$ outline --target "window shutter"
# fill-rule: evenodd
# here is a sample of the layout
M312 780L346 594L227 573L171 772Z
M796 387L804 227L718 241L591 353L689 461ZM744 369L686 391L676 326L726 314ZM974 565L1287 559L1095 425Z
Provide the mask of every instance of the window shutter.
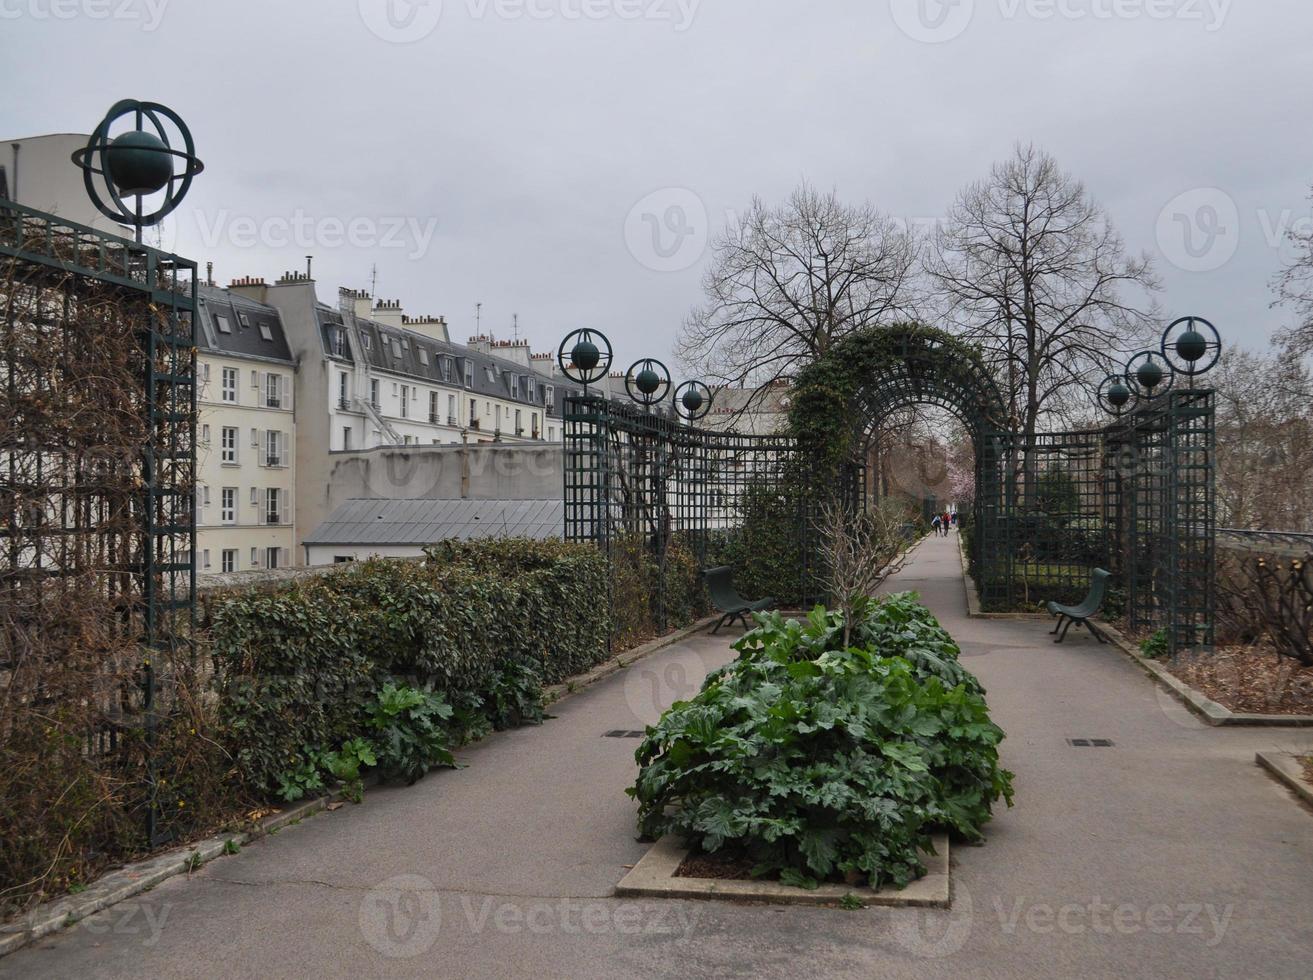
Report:
M288 567L290 564L290 558L288 549L284 548L279 548L279 561L280 567Z

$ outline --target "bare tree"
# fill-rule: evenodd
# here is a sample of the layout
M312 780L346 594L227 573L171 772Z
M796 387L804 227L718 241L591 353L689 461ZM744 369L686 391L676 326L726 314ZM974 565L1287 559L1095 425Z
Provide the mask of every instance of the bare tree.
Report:
M1013 422L1030 440L1043 413L1069 402L1072 389L1092 389L1107 369L1131 352L1138 339L1147 336L1156 313L1149 296L1158 286L1149 255L1130 256L1103 209L1091 199L1082 184L1060 168L1052 156L1030 145L1018 145L1011 158L994 166L987 178L961 191L928 251L927 270L938 300L968 340L977 343L1008 397Z
M782 207L770 207L757 197L744 215L734 218L713 243L714 259L703 280L706 302L689 313L681 331L677 352L685 363L722 385L759 387L792 376L798 367L818 357L845 334L902 316L913 303L912 286L919 256L915 236L868 204L853 206L842 203L833 192L821 193L804 182Z
M1310 373L1301 362L1280 352L1258 353L1234 347L1226 349L1209 381L1217 393L1217 488L1220 522L1225 526L1271 530L1313 531L1308 504L1313 483L1313 423L1304 394L1311 386Z
M880 505L868 511L855 511L838 500L833 499L822 503L820 514L822 533L821 558L828 575L828 588L836 609L842 613L844 624L843 647L848 647L854 622L881 584L904 565L908 541L904 534L907 517L905 509L892 500L881 501Z
M1291 358L1302 359L1313 356L1313 228L1297 228L1288 231L1287 237L1296 252L1294 258L1278 275L1273 284L1278 297L1273 305L1286 306L1294 310L1297 320L1296 324L1278 336L1285 354ZM1305 386L1299 393L1306 398L1313 397L1313 388Z

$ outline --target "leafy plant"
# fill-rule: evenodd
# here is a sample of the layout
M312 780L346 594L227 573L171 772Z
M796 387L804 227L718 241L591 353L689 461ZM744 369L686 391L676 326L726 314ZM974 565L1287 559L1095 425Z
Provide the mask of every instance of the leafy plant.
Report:
M325 753L322 760L329 772L343 784L345 793L353 802L360 803L363 797L363 784L362 769L377 766L377 758L373 745L363 738L357 737L346 741L338 751Z
M1140 643L1142 655L1149 659L1158 659L1168 655L1170 651L1169 640L1169 635L1166 629L1160 629Z
M277 795L286 802L293 802L301 799L307 795L324 789L321 767L321 759L317 752L305 751L294 767L281 774L278 778Z
M837 614L817 608L804 623L767 615L737 646L740 658L712 676L693 700L675 704L650 731L636 753L641 772L630 794L638 800L640 832L651 837L673 832L709 852L726 850L753 861L755 874L779 873L783 882L804 887L857 874L876 888L890 881L900 887L926 872L920 855L931 850L931 834L942 827L968 840L979 840L995 800L1012 798L1012 775L999 767L997 747L1004 734L990 720L980 685L956 662L956 646L911 596L900 596L869 606L854 631L856 646L841 648L845 625Z
M453 708L439 696L430 690L398 685L390 682L383 687L368 712L368 725L376 733L374 738L378 766L383 777L403 779L409 784L416 782L432 768L439 765L456 767L456 761L448 747L448 734L444 724L453 714Z
M494 681L488 699L488 717L494 729L501 731L520 726L541 724L544 719L542 683L536 671L527 664L513 663L503 668Z

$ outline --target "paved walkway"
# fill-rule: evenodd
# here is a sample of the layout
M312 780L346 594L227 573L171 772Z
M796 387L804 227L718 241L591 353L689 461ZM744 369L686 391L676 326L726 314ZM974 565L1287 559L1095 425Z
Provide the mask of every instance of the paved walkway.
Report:
M1195 721L1119 654L1078 633L1056 648L1038 622L968 620L955 540L925 541L891 587L917 589L964 647L965 662L988 687L993 716L1008 731L1004 762L1017 773L1017 806L992 822L987 845L954 850L954 908L950 911L791 909L710 902L633 902L610 898L615 883L645 850L633 837L633 805L622 792L634 777L633 740L602 737L609 730L639 728L731 654L725 639L703 636L670 649L560 705L546 727L503 734L461 754L469 769L432 775L414 788L371 791L365 804L316 817L0 961L0 976L27 977L638 977L1308 977L1313 959L1313 816L1253 765L1256 749L1313 747L1313 732L1210 729ZM1071 748L1066 739L1109 737L1113 748Z

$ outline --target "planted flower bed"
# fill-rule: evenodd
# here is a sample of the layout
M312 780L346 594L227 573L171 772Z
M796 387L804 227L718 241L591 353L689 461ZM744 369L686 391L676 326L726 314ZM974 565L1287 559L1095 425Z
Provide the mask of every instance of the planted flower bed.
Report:
M927 872L921 855L932 853L932 835L946 830L963 839L977 842L997 800L1012 801L1012 774L999 767L998 746L1005 734L990 720L982 686L958 661L958 647L913 593L859 603L846 649L842 616L819 608L801 622L771 614L736 644L738 659L709 677L697 697L672 707L648 733L636 756L642 770L630 794L638 800L640 832L652 838L676 834L697 851L720 858L726 866L805 888L828 882L902 887Z

